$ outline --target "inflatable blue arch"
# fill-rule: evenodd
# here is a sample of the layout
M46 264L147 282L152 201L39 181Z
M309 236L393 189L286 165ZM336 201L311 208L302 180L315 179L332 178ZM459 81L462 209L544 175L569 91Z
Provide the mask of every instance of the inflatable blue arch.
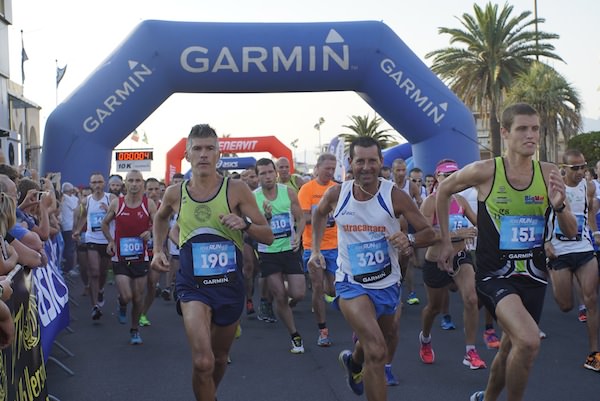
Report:
M411 143L415 164L429 171L440 158L452 157L462 165L479 158L474 117L464 105L401 40L389 27L380 22L266 23L208 23L147 20L139 24L125 41L62 103L52 112L46 123L42 159L42 172L61 172L63 179L76 184L87 183L92 172L109 173L112 150L173 93L256 93L354 91Z

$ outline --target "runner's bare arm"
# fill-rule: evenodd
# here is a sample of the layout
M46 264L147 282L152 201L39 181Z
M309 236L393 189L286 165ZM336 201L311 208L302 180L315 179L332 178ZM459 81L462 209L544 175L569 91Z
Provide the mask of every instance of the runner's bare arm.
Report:
M110 222L115 218L118 205L118 200L115 198L110 204L107 212L101 224L101 228L102 232L109 243L109 244L114 241L110 231Z
M326 223L329 213L335 210L341 189L341 185L336 185L327 189L327 190L314 210L312 214L312 253L314 254L320 252L320 248L326 225Z
M306 221L304 217L303 211L301 210L297 195L291 188L288 188L288 195L290 199L291 203L291 209L292 215L295 221L296 229L296 234L294 238L294 242L291 247L295 250L299 248L302 241L302 235L304 231L306 225Z
M167 187L160 206L154 215L153 222L154 256L159 252L165 253L163 244L165 243L167 237L169 226L169 219L173 212L177 211L181 195L181 186L177 185L174 185Z
M242 216L249 218L252 223L246 230L246 220L238 215L229 216L235 220L229 228L236 229L245 230L250 237L263 244L271 245L274 239L271 227L264 216L260 211L256 202L256 198L245 183L239 180L231 180L230 183L232 191L237 197L237 205Z
M587 193L588 215L588 223L593 233L598 232L598 234L594 234L593 236L597 244L600 240L600 233L598 230L598 226L596 220L596 215L597 209L595 200L596 196L596 187L593 183L589 182L587 184ZM595 239L598 238L598 240Z
M454 194L472 186L478 190L478 194L484 193L486 196L490 189L492 180L495 170L495 162L493 158L487 160L474 162L457 171L442 181L438 187L436 193L436 210L440 232L441 242L438 257L438 265L442 270L449 271L453 270L450 262L455 254L451 241L449 229L449 210L450 198Z
M551 163L541 162L542 171L547 185L549 205L553 208L561 231L568 237L573 237L577 235L577 221L571 210L568 200L566 198L566 186L557 166Z
M72 232L72 236L75 240L79 240L80 235L83 227L86 224L87 220L87 198L86 198L81 202L80 207L80 218L77 220L77 224L74 228Z
M420 207L424 201L421 196L421 192L420 187L417 183L410 181L410 185L409 183L411 194L418 207Z
M388 239L397 249L405 250L412 246L417 248L426 247L434 243L435 238L435 234L429 223L425 218L409 195L395 186L392 190L391 194L394 211L395 216L403 215L406 220L415 230L414 237L414 243L411 242L406 234L401 232L397 233L391 233Z
M433 225L435 214L435 206L436 200L435 195L431 195L426 198L421 205L420 210L426 221L433 227ZM433 228L435 237L433 240L435 244L435 242L439 242L440 237L439 232L436 228Z

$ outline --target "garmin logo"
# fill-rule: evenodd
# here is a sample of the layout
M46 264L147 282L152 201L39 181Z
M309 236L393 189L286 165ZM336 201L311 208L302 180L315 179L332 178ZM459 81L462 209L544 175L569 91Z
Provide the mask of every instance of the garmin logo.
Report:
M406 95L416 104L418 108L437 124L442 121L446 114L448 106L447 102L442 103L437 105L421 92L421 91L413 81L409 78L404 76L404 72L401 70L396 68L396 65L393 60L386 58L381 61L380 66L381 70L390 78L394 81L398 88L404 91Z
M350 51L342 36L331 28L323 45L295 46L286 52L279 45L269 48L257 46L244 46L235 49L224 47L215 50L200 46L191 46L184 49L180 57L180 62L183 69L191 73L197 73L229 71L236 73L247 73L253 70L265 73L270 72L290 71L303 72L305 67L309 71L329 71L332 65L336 65L343 70L349 70ZM343 44L336 51L330 44Z
M86 132L91 133L95 131L102 125L104 121L114 113L116 109L123 105L128 98L134 93L136 89L141 87L145 81L146 77L152 75L152 71L145 65L136 61L129 60L129 66L131 73L103 102L101 106L96 108L94 114L86 118L83 123L83 128Z

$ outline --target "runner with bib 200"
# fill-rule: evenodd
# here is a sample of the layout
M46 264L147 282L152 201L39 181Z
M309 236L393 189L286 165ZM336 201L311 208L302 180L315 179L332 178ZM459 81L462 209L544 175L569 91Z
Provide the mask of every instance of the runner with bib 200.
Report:
M130 338L130 344L135 345L144 343L139 333L139 321L143 306L143 295L146 284L149 265L148 250L148 242L151 237L151 228L152 220L156 212L156 206L152 200L145 196L143 174L137 170L133 170L127 173L125 180L126 195L116 198L112 200L107 213L102 222L102 231L108 241L107 252L113 255L113 269L119 294L119 306L118 319L121 324L126 324L127 318L126 314L128 302L132 301ZM110 229L109 224L115 220L114 237Z

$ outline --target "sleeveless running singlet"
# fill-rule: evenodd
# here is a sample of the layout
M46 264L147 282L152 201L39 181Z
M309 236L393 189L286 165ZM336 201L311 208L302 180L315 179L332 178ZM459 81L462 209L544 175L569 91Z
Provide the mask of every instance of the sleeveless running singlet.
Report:
M182 183L180 208L177 220L180 230L179 237L181 274L188 279L195 279L200 285L225 285L241 277L242 257L241 251L243 247L242 232L238 230L232 230L221 224L219 216L232 213L228 201L228 178L225 176L216 195L211 199L200 202L193 199L187 191L188 179Z
M566 186L566 196L572 211L577 220L577 235L573 238L566 237L562 232L556 221L552 241L556 256L572 253L581 252L589 252L594 250L593 245L593 241L590 235L588 223L587 181L581 180L579 184L575 187Z
M401 277L398 259L398 253L385 237L400 231L400 224L394 213L391 194L395 183L379 178L380 186L374 197L366 201L357 201L353 195L353 180L343 182L337 206L334 215L338 229L338 253L336 277L336 282L347 281L359 284L366 288L375 289L386 288L397 283Z
M283 184L277 184L277 195L275 199L271 201L266 198L261 187L257 188L254 192L259 209L264 215L263 202L266 200L272 205L272 218L269 222L274 236L274 242L270 245L258 243L258 251L265 253L277 253L292 250L291 241L294 237L295 233L294 228L294 222L291 210L291 201L288 192L288 187Z
M491 190L484 202L478 202L478 245L476 250L478 270L477 275L484 278L491 276L509 277L517 275L528 276L537 281L546 283L546 262L543 244L552 228L548 226L550 210L546 185L539 162L533 160L533 175L529 186L521 191L512 187L506 176L503 158L498 156L495 160L495 175Z
M116 248L116 252L112 259L113 261L128 262L140 262L149 260L147 252L147 242L143 240L140 236L144 231L149 231L152 223L148 209L148 199L144 194L141 204L135 208L131 208L126 205L124 197L118 197L118 209L115 218L115 234L114 239Z
M87 243L102 244L109 244L102 231L101 225L110 204L110 194L105 192L100 200L95 200L92 194L88 195L87 202L87 229L85 238ZM101 206L104 205L104 208Z

